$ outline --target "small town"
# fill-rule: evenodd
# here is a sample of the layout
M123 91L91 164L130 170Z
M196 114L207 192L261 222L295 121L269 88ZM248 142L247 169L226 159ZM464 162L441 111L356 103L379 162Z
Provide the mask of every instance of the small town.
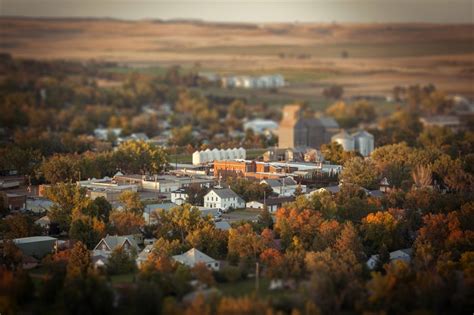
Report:
M471 314L474 308L474 50L467 50L457 57L436 46L429 52L410 55L374 55L378 61L356 57L359 51L350 45L315 62L314 51L281 44L285 38L304 37L312 23L277 24L225 23L189 20L149 21L102 19L13 17L0 15L0 197L0 314L183 314L188 315L261 314L276 315L365 314ZM71 39L86 31L91 36L103 36L97 28L115 26L108 34L140 35L121 23L142 24L143 33L159 30L170 50L153 63L146 63L140 53L133 62L122 56L122 46L108 57L81 57L62 47L57 55L43 56L43 45L89 45L86 39ZM361 64L388 60L413 77L404 81L393 78L381 86L347 83L345 77L368 74ZM442 26L397 26L387 22L385 30L396 44L413 29L421 34L434 27L444 41ZM408 58L444 65L443 78L411 72ZM35 29L44 37L36 58L21 36ZM193 46L198 39L183 39L186 31L211 40L215 35L229 46ZM381 32L379 24L340 24L364 40L369 27ZM272 40L273 46L230 46L240 37ZM474 43L472 22L459 26L459 41ZM471 82L471 87L447 82L452 67L466 67L453 74ZM326 82L326 70L304 68L322 60L335 67ZM267 53L283 64L278 67L263 67ZM104 47L125 41L103 37ZM313 34L327 36L318 23ZM220 49L220 53L207 60L210 49ZM229 63L253 63L246 66L230 68ZM377 69L381 79L392 70ZM334 23L327 29L338 30Z

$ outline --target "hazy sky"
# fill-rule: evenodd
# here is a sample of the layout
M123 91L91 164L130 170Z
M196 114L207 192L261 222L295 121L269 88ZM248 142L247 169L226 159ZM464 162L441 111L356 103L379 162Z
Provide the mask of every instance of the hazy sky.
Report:
M0 0L0 15L7 16L80 17L109 17L125 19L134 19L155 18L164 19L185 18L215 21L268 22L282 21L289 22L297 21L306 22L310 21L323 22L427 22L454 23L474 23L474 0L290 0L282 1L260 0L237 1L227 0L202 1L196 0L25 0Z

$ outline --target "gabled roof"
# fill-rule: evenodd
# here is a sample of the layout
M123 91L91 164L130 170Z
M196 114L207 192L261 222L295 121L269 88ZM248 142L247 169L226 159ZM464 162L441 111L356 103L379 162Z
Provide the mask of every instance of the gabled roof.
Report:
M216 260L198 250L194 248L193 248L188 251L180 255L178 255L172 256L173 259L179 262L188 266L193 266L199 263L204 263L204 264L217 262L216 261Z
M102 240L107 246L110 250L115 250L113 249L120 248L126 242L128 241L132 247L138 248L138 246L134 239L132 235L120 236L116 235L112 236L113 235L108 235L100 241L93 250L99 249L100 251L100 248L96 248L101 244Z
M366 131L365 130L361 130L352 134L352 137L357 138L374 138L374 136Z
M217 189L213 188L209 193L213 191L216 194L221 198L223 199L236 198L241 198L239 195L232 190L227 188Z
M231 229L231 225L226 221L218 221L220 222L215 222L215 228L217 229L226 231Z

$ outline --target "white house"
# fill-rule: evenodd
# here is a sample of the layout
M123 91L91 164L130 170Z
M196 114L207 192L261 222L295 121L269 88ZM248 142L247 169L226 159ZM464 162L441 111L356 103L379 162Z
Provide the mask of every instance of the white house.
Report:
M245 201L238 195L230 189L219 189L215 188L210 191L204 196L204 207L211 208L217 208L223 210L227 210L230 208L236 209L241 208L245 208Z
M192 268L193 267L200 263L206 265L206 267L212 270L218 271L220 268L220 262L216 260L194 248L193 248L188 251L180 255L171 256L173 259L178 262Z
M406 248L408 249L402 249L394 251L390 253L390 262L392 263L396 261L403 261L407 263L409 263L411 260L412 249L410 248ZM376 267L379 257L379 255L372 255L366 263L368 268L372 270Z
M172 192L171 193L171 202L178 205L183 205L181 204L186 203L189 197L185 189L179 189Z

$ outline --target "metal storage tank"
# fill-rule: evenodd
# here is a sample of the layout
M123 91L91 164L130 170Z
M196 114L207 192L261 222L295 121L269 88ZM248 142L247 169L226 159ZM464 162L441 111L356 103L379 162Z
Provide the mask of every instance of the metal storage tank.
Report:
M241 147L238 149L239 153L238 158L241 159L246 159L246 150L243 148Z
M226 151L226 153L228 157L228 158L232 160L236 158L234 153L233 149L229 148Z
M216 148L215 147L212 151L212 158L213 162L215 160L221 160L221 158L220 151Z
M338 133L331 138L332 141L338 143L343 147L344 151L353 151L354 149L354 138L350 135L344 130L342 130L342 131Z
M239 150L236 148L234 148L230 151L232 151L233 158L235 159L239 159Z
M362 131L357 132L352 135L354 139L355 146L355 150L359 152L362 156L366 157L368 156L373 152L374 148L374 136L366 131L364 130L360 130Z
M203 152L203 153L202 157L206 163L212 161L213 161L212 151L208 148Z
M192 156L192 161L193 165L198 165L202 163L203 163L201 157L202 156L201 151L195 151Z

